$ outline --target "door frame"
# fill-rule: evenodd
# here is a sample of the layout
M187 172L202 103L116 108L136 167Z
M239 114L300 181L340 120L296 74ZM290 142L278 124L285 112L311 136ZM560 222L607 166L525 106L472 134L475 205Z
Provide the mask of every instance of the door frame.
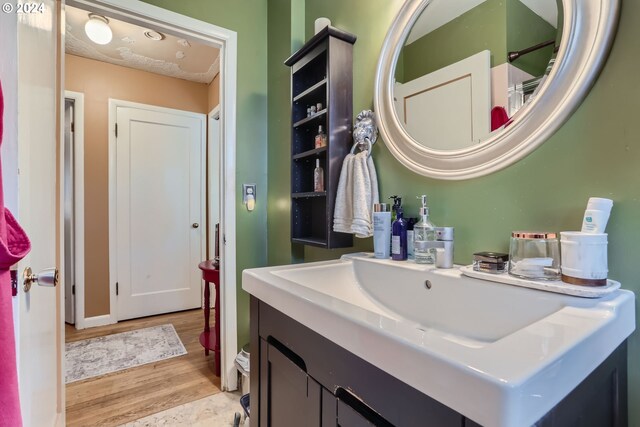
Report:
M84 242L84 93L65 90L63 99L70 99L74 100L74 133L73 146L74 152L72 165L74 180L74 189L73 193L74 201L74 243L75 248L74 253L75 294L73 295L75 302L75 315L74 324L77 329L82 329L93 326L86 321L84 307L85 283L84 263L85 259ZM64 198L64 193L60 195ZM64 180L64 169L63 172L62 170ZM64 250L60 253L64 254Z
M116 280L118 276L117 263L118 244L117 239L117 205L116 201L117 191L117 150L116 133L117 111L118 107L134 108L140 110L169 114L191 118L201 119L201 137L199 143L200 165L200 196L201 200L200 219L206 221L207 196L206 191L206 144L207 140L206 129L208 117L204 114L123 100L108 98L108 130L109 134L108 143L108 221L109 225L108 236L109 245L110 309L109 315L97 316L109 324L117 323L119 319L118 312L116 288ZM201 230L201 241L200 250L202 257L206 257L206 231L203 226ZM198 268L194 264L193 268Z
M221 128L219 123L220 119L220 106L218 103L207 115L207 175L206 179L207 183L208 204L207 227L207 240L208 244L207 251L209 260L215 258L215 222L213 218L214 209L217 198L218 216L218 222L220 221L221 213L221 185L223 177L220 172L222 168L218 168L217 180L215 182L212 178L214 175L210 172L215 171L212 160L215 158L221 160L222 153L221 140L222 142ZM218 121L217 127L216 146L213 146L212 142L213 130L211 125L212 121ZM216 302L212 300L210 304L210 308L214 308ZM213 184L218 183L217 190ZM201 290L204 292L204 285ZM219 165L223 164L220 161Z
M236 99L237 73L237 33L227 29L139 1L135 2L128 0L66 0L67 4L136 24L191 38L220 49L220 116L221 132L220 145L222 164L220 171L222 208L220 214L220 228L224 243L220 246L221 266L220 306L221 310L221 390L237 390L237 374L234 364L237 348L236 226ZM111 282L111 300L115 294L115 282Z

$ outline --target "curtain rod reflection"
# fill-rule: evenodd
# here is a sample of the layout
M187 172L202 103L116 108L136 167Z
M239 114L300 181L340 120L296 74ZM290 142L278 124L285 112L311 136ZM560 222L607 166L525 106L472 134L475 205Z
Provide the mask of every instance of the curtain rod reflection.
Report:
M512 51L508 53L508 62L512 62L519 58L519 57L543 48L554 44L556 40L548 40L530 47L517 51ZM554 47L554 53L557 53L558 47Z

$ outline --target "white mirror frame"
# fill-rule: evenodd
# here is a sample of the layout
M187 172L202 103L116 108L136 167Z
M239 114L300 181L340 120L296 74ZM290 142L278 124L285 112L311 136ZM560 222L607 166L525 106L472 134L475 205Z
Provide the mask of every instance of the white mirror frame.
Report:
M531 153L554 133L578 107L591 88L604 64L614 38L619 15L619 0L563 0L564 16L563 33L555 64L536 97L516 114L512 123L502 130L495 133L479 144L463 149L447 151L430 149L419 143L407 133L395 113L393 92L395 69L401 49L414 23L432 0L407 0L399 11L388 32L383 45L377 67L374 91L374 106L378 119L378 127L386 146L401 163L414 172L428 177L447 180L464 180L490 174L511 165Z

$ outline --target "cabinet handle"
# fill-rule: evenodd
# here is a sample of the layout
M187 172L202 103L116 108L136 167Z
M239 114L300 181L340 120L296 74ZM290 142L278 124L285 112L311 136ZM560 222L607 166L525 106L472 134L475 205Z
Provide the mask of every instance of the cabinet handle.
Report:
M267 337L267 341L270 345L274 347L281 353L286 357L293 363L305 372L307 372L306 364L303 359L290 349L272 336Z
M396 427L385 419L381 415L368 405L361 399L343 387L338 386L335 392L335 396L346 405L366 419L377 427Z

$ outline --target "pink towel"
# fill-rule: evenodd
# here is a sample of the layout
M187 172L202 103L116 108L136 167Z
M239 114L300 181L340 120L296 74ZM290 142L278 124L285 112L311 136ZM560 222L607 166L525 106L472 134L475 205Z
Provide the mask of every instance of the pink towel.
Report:
M11 282L9 268L25 256L30 249L30 241L15 219L4 206L1 170L0 171L0 426L22 426L19 397L13 317L12 310ZM2 141L4 103L1 83L0 86L0 145Z
M491 111L491 131L493 131L508 123L509 122L509 118L506 111L504 107L500 106L495 106Z

